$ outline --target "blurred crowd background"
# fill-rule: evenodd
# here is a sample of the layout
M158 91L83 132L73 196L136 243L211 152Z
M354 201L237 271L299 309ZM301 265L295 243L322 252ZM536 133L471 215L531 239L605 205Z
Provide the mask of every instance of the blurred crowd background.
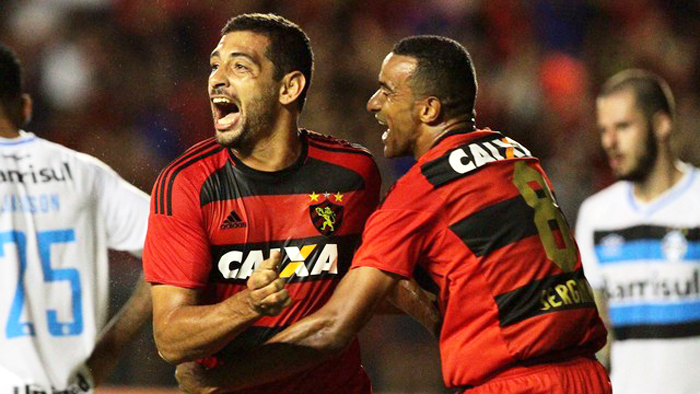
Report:
M374 152L383 174L385 189L411 164L410 160L388 161L383 158L380 137L383 130L365 110L365 103L375 89L382 59L398 39L412 34L442 34L460 41L472 54L478 76L477 126L499 130L530 148L542 161L555 186L558 198L572 226L582 199L612 182L598 139L594 113L594 98L601 83L615 72L630 67L650 69L668 80L677 99L678 119L674 144L684 161L700 163L700 138L696 137L700 116L700 1L694 0L291 0L1 0L0 5L0 40L14 48L24 62L27 88L35 103L34 117L28 129L41 136L98 157L118 171L126 179L148 193L160 169L189 146L214 134L207 94L208 56L220 37L220 30L230 17L245 12L275 12L299 24L310 37L316 59L314 76L301 126L364 144ZM362 335L364 361L378 392L443 392L436 342L406 317L376 317ZM109 380L112 385L147 386L173 386L172 368L158 358L147 329ZM113 299L116 307L127 297L138 274L138 262L115 253Z

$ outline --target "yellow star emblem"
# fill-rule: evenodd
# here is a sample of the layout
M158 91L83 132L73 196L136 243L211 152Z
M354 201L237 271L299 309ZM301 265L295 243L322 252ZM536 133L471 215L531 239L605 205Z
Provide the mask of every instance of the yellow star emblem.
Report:
M311 192L313 193L308 196L310 197L311 201L315 201L318 202L318 199L320 195L315 193L316 192Z
M341 202L343 197L343 195L338 192L334 196L336 200L336 202Z

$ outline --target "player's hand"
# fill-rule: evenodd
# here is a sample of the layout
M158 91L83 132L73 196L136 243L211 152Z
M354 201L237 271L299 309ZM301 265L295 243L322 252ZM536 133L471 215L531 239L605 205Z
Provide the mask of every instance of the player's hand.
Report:
M278 314L286 307L290 305L292 301L287 291L284 287L285 281L279 277L279 267L281 260L281 256L280 252L272 251L269 259L263 261L253 272L247 282L247 286L249 290L249 304L254 311L260 314L273 316Z
M189 394L201 394L205 393L208 394L216 391L205 383L207 380L205 368L196 362L186 362L178 365L175 372L175 376L179 386L180 391Z

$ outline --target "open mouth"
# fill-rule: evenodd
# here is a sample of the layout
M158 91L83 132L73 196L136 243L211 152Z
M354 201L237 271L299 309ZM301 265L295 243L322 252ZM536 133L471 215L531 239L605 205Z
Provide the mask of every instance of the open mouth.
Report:
M240 116L240 107L230 99L226 97L215 97L211 99L214 109L215 125L217 129L227 129L234 125L238 120Z
M390 130L386 121L386 120L383 119L377 116L375 116L376 121L381 125L387 127L386 131L382 134L382 141L385 142L389 134Z

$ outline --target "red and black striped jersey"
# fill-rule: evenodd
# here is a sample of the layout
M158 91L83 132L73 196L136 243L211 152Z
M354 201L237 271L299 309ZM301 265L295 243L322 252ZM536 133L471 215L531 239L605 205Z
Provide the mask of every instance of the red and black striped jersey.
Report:
M287 326L319 309L330 297L336 285L349 268L367 219L377 205L381 182L377 167L370 153L360 146L301 129L302 152L295 164L279 172L261 172L246 166L230 150L219 145L213 138L195 145L162 171L153 188L148 232L144 253L144 268L147 282L201 289L207 303L219 302L246 288L246 282L256 266L269 256L271 250L281 250L283 258L280 273L294 302L278 316L260 318L215 357L221 361L260 344ZM356 340L342 355L293 378L260 387L246 392L319 392L319 388L336 387L342 393L362 393L370 391L369 382L360 364L359 346Z
M595 307L590 288L583 275L578 249L551 190L551 184L539 164L526 148L509 138L487 129L448 135L431 148L397 183L380 207L369 219L353 266L369 266L410 278L418 264L427 271L438 286L441 311L444 317L440 340L443 374L447 387L465 387L482 384L493 376L520 362L577 353L592 354L604 345L606 333Z

